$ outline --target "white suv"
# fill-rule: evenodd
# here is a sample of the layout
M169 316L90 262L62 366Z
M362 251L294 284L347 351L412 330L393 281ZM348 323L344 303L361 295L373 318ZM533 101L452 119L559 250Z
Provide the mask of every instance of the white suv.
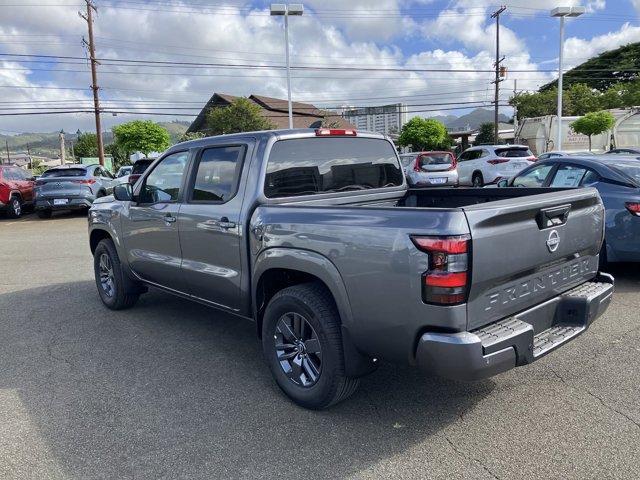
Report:
M487 184L496 183L500 180L512 177L537 160L527 146L515 145L483 145L466 149L458 158L459 185L471 185L475 187L481 187Z

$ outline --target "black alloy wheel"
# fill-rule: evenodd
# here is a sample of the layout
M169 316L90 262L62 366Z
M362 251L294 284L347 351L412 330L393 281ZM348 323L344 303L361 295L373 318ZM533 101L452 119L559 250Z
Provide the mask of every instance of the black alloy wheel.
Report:
M114 297L115 289L115 284L113 267L109 255L106 253L101 253L99 260L99 276L100 284L105 295L110 298Z
M317 333L309 322L303 315L293 312L288 312L281 316L277 323L274 337L276 354L280 366L287 377L295 384L307 388L316 384L322 372L322 348Z

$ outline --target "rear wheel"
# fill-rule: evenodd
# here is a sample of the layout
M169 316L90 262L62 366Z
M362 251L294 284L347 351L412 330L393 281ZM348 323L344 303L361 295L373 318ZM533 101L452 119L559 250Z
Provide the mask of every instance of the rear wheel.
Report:
M109 239L103 239L99 243L94 252L94 269L95 279L99 294L102 301L107 307L113 310L119 310L132 307L137 301L142 290L141 287L131 280L123 270L113 241Z
M477 172L473 174L472 181L472 186L478 188L480 188L484 186L484 182L482 174L478 172Z
M270 301L265 312L263 323L262 340L265 358L276 382L282 391L298 405L312 409L323 409L335 404L348 397L356 390L360 380L346 377L339 316L330 293L319 284L309 283L286 288L277 293Z
M38 210L37 213L38 217L42 219L47 219L52 217L52 210L50 209L45 209L43 210Z
M23 212L23 207L21 199L17 196L12 196L9 202L8 209L8 214L10 218L18 218L22 216Z

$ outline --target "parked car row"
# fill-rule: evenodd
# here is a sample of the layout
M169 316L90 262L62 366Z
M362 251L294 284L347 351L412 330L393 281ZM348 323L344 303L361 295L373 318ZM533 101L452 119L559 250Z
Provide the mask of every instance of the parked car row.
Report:
M133 166L122 167L114 177L107 169L97 164L91 165L74 164L55 167L47 170L37 179L28 172L20 168L12 166L0 166L0 211L5 211L10 218L21 217L27 208L35 210L40 218L50 218L53 212L83 209L87 211L96 199L112 193L115 186L122 183L134 183L154 160L145 158L135 162Z

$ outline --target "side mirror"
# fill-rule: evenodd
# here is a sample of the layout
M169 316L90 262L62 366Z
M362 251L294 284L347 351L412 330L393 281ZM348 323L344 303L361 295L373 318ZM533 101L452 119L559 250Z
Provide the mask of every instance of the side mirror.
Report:
M499 188L503 188L508 187L509 181L506 179L502 179L497 182L497 187Z
M123 183L125 184L120 184L114 187L113 191L113 195L116 200L121 201L133 201L133 191L132 186L128 183Z

